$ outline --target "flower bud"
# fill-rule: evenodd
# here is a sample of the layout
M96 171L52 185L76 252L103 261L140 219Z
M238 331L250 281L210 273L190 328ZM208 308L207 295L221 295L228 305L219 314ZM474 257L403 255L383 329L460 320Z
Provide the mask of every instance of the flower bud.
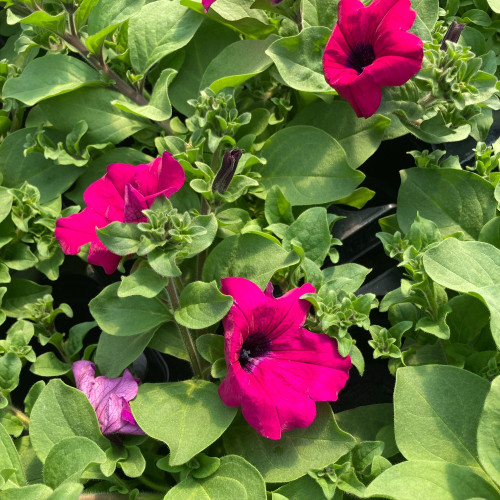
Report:
M212 186L212 192L216 192L223 194L227 189L235 173L239 161L244 151L240 149L235 149L231 150L226 150L222 162L222 164L214 179Z
M459 39L460 36L466 25L467 24L461 23L457 23L455 18L448 28L447 32L443 38L440 48L441 50L445 51L447 50L447 46L446 42L449 41L456 43Z

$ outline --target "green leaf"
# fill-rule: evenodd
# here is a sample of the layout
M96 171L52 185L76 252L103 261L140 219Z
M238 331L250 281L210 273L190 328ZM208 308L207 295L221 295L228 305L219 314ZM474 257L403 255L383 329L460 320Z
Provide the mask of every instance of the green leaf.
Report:
M261 152L262 156L267 159L267 165L258 168L262 176L261 183L265 191L258 195L264 197L268 190L274 185L278 185L292 205L309 205L327 203L342 198L351 194L364 178L363 174L350 168L344 151L337 141L321 130L310 126L295 126L280 130L267 141Z
M168 283L168 278L164 278L148 267L140 267L131 275L123 277L117 292L118 297L122 298L132 296L142 296L148 298L156 297L165 287Z
M18 385L19 383L19 377L22 367L22 363L18 356L12 352L8 352L0 357L0 391L12 392Z
M438 19L439 4L439 0L412 0L411 4L411 8L416 11L418 16L428 28L429 30L433 30Z
M89 142L100 143L110 142L116 144L149 125L148 121L144 119L120 110L110 102L115 101L129 103L130 101L122 95L112 90L100 88L83 88L72 92L54 97L40 102L39 106L44 117L57 129L66 133L70 133L75 123L84 119L88 126L86 137Z
M73 483L70 482L61 484L58 488L56 488L47 500L79 500L81 494L83 490L83 485L79 483Z
M306 257L321 266L329 252L331 243L331 236L328 222L326 209L322 207L313 207L303 212L287 229L283 241L283 247L288 250L292 250L292 239L300 243Z
M224 338L222 335L210 334L204 334L196 339L196 346L198 351L204 359L212 363L221 358L224 358Z
M231 307L233 302L232 297L222 294L219 290L215 281L208 283L197 281L188 284L181 293L180 298L180 308L175 311L175 320L182 325L194 329L203 329L221 320L227 313Z
M225 26L205 18L190 43L186 46L184 61L176 77L169 88L169 94L172 105L184 115L189 116L194 113L195 109L187 103L188 100L197 98L199 94L200 83L206 69L210 63L225 47L238 40L238 36L235 31Z
M493 11L493 12L498 13L500 13L500 0L487 0L488 4Z
M473 340L489 322L489 313L487 307L478 299L469 295L457 295L450 300L448 304L452 309L451 313L447 316L446 321L450 329L450 340L455 343L467 344Z
M43 10L39 10L34 12L28 16L20 20L21 23L39 27L47 29L56 33L63 33L66 21L66 10L57 15L53 16Z
M73 57L62 54L50 54L36 59L29 63L19 77L10 79L5 82L2 91L3 98L13 98L31 106L44 99L74 90L84 86L102 84L99 77L98 73L87 64Z
M200 84L200 90L209 87L216 93L222 89L228 87L235 87L246 81L256 75L263 72L272 64L272 60L265 54L266 50L276 38L272 36L264 40L259 40L249 39L236 41L222 50L212 61L206 69Z
M337 265L323 269L323 274L325 282L336 281L340 284L338 290L343 290L349 293L354 293L361 287L364 282L366 277L370 272L371 270L364 267L358 264L352 263L347 263L349 264Z
M294 89L307 92L334 93L333 89L325 80L322 61L323 52L331 33L331 27L316 26L305 28L296 36L284 37L277 40L267 49L266 54L272 59L285 83Z
M48 500L54 490L43 484L34 484L32 485L24 486L21 488L14 488L2 491L2 500Z
M159 384L144 384L140 386L138 395L131 403L132 412L139 426L150 436L167 444L170 449L170 465L182 465L220 437L233 419L237 409L225 406L219 398L216 385L202 380L188 380L188 381ZM150 408L156 408L153 413Z
M297 500L309 500L326 498L321 487L313 478L306 474L305 476L290 482L282 486L276 490L274 490L272 500L282 500L283 498Z
M498 376L492 381L490 390L486 398L483 410L480 418L477 437L477 445L480 463L493 480L500 486L500 376Z
M480 468L477 451L477 429L481 412L489 387L488 381L472 373L452 366L430 365L424 366L400 368L397 372L395 393L394 397L396 442L401 453L409 460L424 460L443 461Z
M172 317L168 309L159 299L136 296L121 298L117 295L120 283L114 283L107 287L89 303L90 312L93 316L102 330L111 335L124 336L130 336L145 332L171 319Z
M192 38L202 21L203 17L178 3L167 0L159 0L143 6L129 21L129 42L130 58L132 66L137 73L144 74L156 63L169 54L185 46Z
M496 216L484 225L478 237L478 240L484 242L489 243L498 248L500 248L500 217Z
M391 123L390 119L380 114L376 114L367 119L360 120L348 102L336 98L332 103L325 103L321 101L316 101L299 111L289 124L293 126L298 125L306 125L313 126L322 130L335 138L346 152L347 160L351 168L356 168L363 164L378 148L384 138L384 134Z
M88 34L93 35L111 26L115 26L125 21L138 12L146 0L99 0L96 6L92 8L88 20Z
M119 465L122 469L125 475L132 478L137 478L142 476L144 472L146 466L146 462L144 457L139 447L135 446L127 446L128 457L124 460L119 460Z
M275 185L268 191L265 202L265 216L268 224L278 223L291 224L294 220L291 205L277 185Z
M321 468L335 462L356 444L353 438L338 428L328 403L317 403L317 417L311 425L303 429L294 429L283 434L280 440L270 440L261 436L246 423L242 418L235 422L224 435L224 444L228 453L241 455L259 470L267 482L286 482L294 480L303 475L313 468Z
M107 439L103 437L100 431L95 411L84 393L66 385L60 380L56 379L50 381L39 396L32 409L30 421L30 436L33 447L40 460L44 462L53 446L68 437L79 436L89 438L102 448L110 447Z
M447 288L464 293L468 293L481 299L486 305L490 312L490 325L493 338L498 346L500 345L500 251L488 243L460 241L454 238L448 238L438 245L425 252L423 262L425 270L432 280Z
M493 486L488 483L471 468L450 463L435 461L422 461L418 460L401 463L389 468L377 477L368 487L366 491L366 497L374 496L396 500L413 500L420 498L427 500L469 500L473 498L481 498L485 500L494 500L498 498L498 493Z
M6 188L0 186L0 222L4 220L10 213L12 205L13 197L10 191Z
M181 334L180 333L177 324L173 322L169 322L161 325L154 334L153 337L148 346L149 347L158 351L184 360L189 362L189 358L186 352Z
M32 385L26 396L24 400L24 404L25 412L29 417L33 406L36 401L46 385L43 380L40 380L33 385Z
M145 105L138 105L130 102L126 103L122 101L113 101L112 103L119 109L156 121L161 121L166 120L172 116L172 109L168 95L168 89L170 84L178 72L170 68L164 69L155 83L149 104Z
M285 251L280 245L263 236L256 234L247 233L226 238L215 247L207 257L203 270L203 281L209 281L218 280L224 277L238 276L251 280L263 289L266 287L273 274L278 270L292 265L298 262L299 258L295 253Z
M67 373L71 370L71 365L62 361L52 352L46 352L37 357L36 361L30 366L30 371L36 375L44 377L55 377L63 375Z
M3 263L7 265L9 268L20 271L28 269L34 266L38 261L37 257L32 253L28 245L21 243L11 243L2 250L2 257Z
M228 455L220 458L220 465L216 472L205 479L200 479L196 480L190 477L182 481L167 493L164 500L203 500L201 499L220 500L232 498L254 500L266 500L266 495L265 484L261 475L254 467L241 457L234 455Z
M82 0L79 5L75 12L75 23L78 30L84 26L90 14L95 7L99 0Z
M207 231L203 234L195 234L192 238L192 242L182 249L188 253L186 258L190 258L195 256L210 246L216 237L218 227L217 220L214 214L210 214L208 215L202 215L198 216L193 219L193 224L200 226Z
M152 329L149 331L141 334L130 336L118 336L110 335L104 332L101 333L97 346L95 357L95 361L101 373L106 376L111 378L118 377L123 373L124 369L137 359L148 345L155 333L156 329Z
M74 436L63 439L54 445L50 450L46 458L43 472L44 474L45 483L52 488L56 488L64 482L75 482L79 480L83 472L90 464L103 463L106 459L106 455L102 449L93 441L87 438L79 436Z
M423 218L432 220L438 227L444 237L460 231L464 233L466 239L477 239L482 228L487 222L495 216L496 206L493 186L476 174L467 171L447 168L439 169L432 169L412 168L401 172L402 181L398 196L397 209L398 224L404 232L408 232L418 213Z
M304 28L311 26L325 26L331 30L334 26L337 20L337 12L339 0L303 0L301 5L302 23Z
M3 297L2 302L2 309L6 314L8 316L15 317L22 313L25 305L32 303L48 294L50 294L52 290L50 286L42 286L28 280L14 278L11 282L6 284L7 291Z
M10 477L7 483L11 483L18 487L26 486L26 480L17 450L11 438L3 426L0 424L0 471L4 469L13 469L15 472Z

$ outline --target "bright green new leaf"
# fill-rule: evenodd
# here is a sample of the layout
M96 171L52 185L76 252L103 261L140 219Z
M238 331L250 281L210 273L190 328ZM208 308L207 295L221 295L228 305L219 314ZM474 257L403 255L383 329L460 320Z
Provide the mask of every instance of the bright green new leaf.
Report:
M10 79L6 81L2 90L2 98L14 98L26 104L31 106L44 99L74 90L84 86L102 84L99 77L98 73L87 64L74 57L61 54L50 54L44 57L38 58L29 63L19 77Z
M123 277L117 292L118 297L122 298L132 296L141 296L149 298L156 297L165 287L168 283L169 280L159 275L150 268L146 267L139 267L133 274Z
M67 15L66 10L57 15L53 16L46 12L42 10L37 10L28 16L20 20L21 23L39 27L52 31L56 33L63 33L66 21Z
M322 130L308 126L295 126L283 129L272 136L266 143L260 154L267 159L267 164L258 168L262 176L261 184L264 188L264 193L258 195L264 197L268 190L274 185L278 185L292 205L310 205L326 203L340 199L351 194L364 178L364 174L354 170L348 164L345 152L336 140Z
M216 385L202 380L186 380L188 381L159 384L144 384L140 386L138 395L131 403L132 412L139 426L149 435L166 443L170 449L170 465L180 465L185 463L221 436L233 419L236 413L236 408L227 407L222 402L219 397Z
M145 2L145 0L99 0L96 6L93 7L88 18L88 31L90 35L94 35L111 26L116 26L130 18L133 15L137 13Z
M451 462L460 465L480 468L477 450L477 429L484 401L490 387L486 380L468 371L453 366L429 365L427 366L407 367L398 369L394 397L396 442L401 453L409 460L426 460Z
M120 284L114 283L107 287L89 303L90 312L93 316L102 330L111 335L124 336L130 336L145 332L171 319L172 317L170 312L166 305L157 298L148 298L140 296L135 296L120 298L117 294Z
M175 311L175 320L179 323L189 328L198 329L205 328L221 320L227 313L231 307L233 301L232 297L222 294L219 290L215 281L208 283L197 281L188 284L183 290L180 296L180 308Z

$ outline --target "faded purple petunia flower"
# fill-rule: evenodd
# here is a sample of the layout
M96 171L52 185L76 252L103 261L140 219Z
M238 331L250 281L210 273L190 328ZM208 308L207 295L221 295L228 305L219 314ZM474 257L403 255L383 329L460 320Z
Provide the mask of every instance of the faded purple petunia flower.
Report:
M72 368L77 388L85 393L96 412L102 434L112 434L117 433L142 435L144 433L137 424L132 414L129 403L138 393L138 380L133 377L129 370L125 370L123 377L111 378L103 376L95 377L95 364L89 361L82 360L74 363Z

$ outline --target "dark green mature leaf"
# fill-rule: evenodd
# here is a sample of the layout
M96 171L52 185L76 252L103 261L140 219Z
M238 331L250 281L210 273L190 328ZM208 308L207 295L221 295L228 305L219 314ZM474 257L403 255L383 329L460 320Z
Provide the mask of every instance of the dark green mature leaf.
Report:
M266 492L264 480L260 474L254 467L241 457L234 455L228 455L221 458L219 467L216 472L205 479L200 479L196 480L190 477L182 481L167 493L164 500L184 500L191 499L195 500L207 499L214 500L216 499L221 500L225 498L256 500L266 500Z
M489 383L475 374L452 366L429 365L398 369L394 399L396 442L401 453L409 460L440 460L470 467L480 468L477 450L477 429L484 401L489 389Z
M295 126L280 130L267 141L261 153L267 160L267 165L258 168L262 176L261 183L265 191L258 195L264 197L265 193L275 184L279 186L285 196L292 205L309 205L327 203L340 199L351 194L364 178L363 174L350 168L347 161L345 152L336 140L321 130L310 126Z
M275 36L271 36L264 40L256 40L250 39L237 41L223 49L212 61L206 69L200 84L200 90L209 87L216 92L226 87L235 87L256 75L264 71L272 64L272 60L265 53L270 44L275 40Z
M366 497L374 496L398 500L413 500L420 498L427 500L468 500L474 498L481 498L485 500L494 500L498 499L498 493L492 485L487 482L471 468L446 462L418 460L401 463L389 468L376 478L368 487L366 491Z
M231 307L233 301L232 297L222 294L219 290L215 281L208 283L197 281L188 284L183 290L180 296L180 308L175 311L175 320L180 324L193 329L202 329L212 325L221 320L227 313Z
M145 0L99 0L96 6L92 10L88 19L88 31L90 35L94 35L110 26L115 26L125 21L138 12L138 11L145 2Z
M19 315L22 311L24 306L30 303L32 303L46 295L51 293L52 288L50 286L40 285L28 280L18 278L14 278L10 283L5 284L7 291L3 297L2 302L2 309L6 314L7 316L14 317Z
M411 5L412 9L416 11L419 17L428 28L429 30L433 30L436 22L438 18L439 2L438 0L412 0Z
M28 16L21 19L20 21L21 23L39 27L47 29L56 33L63 33L67 17L67 13L64 11L58 14L53 16L46 12L42 10L37 10Z
M107 142L118 143L138 131L149 125L147 120L123 111L112 105L111 101L130 102L122 95L112 90L100 88L84 88L42 101L38 105L46 119L57 129L66 133L71 132L75 123L81 120L85 121L88 126L87 139L91 142L103 144Z
M451 313L447 315L446 322L450 330L450 340L455 343L467 344L475 338L488 323L489 319L489 313L487 308L479 299L469 295L457 295L450 300L448 304L452 309Z
M331 34L331 28L316 26L303 29L297 36L283 37L275 41L266 51L267 55L272 59L285 83L295 89L308 92L335 93L331 86L326 82L323 71L322 57L325 46Z
M149 435L166 443L170 449L170 465L182 465L221 436L236 415L236 409L225 406L219 398L216 385L202 380L186 380L188 381L160 384L145 384L140 386L138 395L131 403L132 412L140 427ZM156 409L153 413L150 408Z
M316 420L309 426L303 429L294 429L283 434L280 440L272 440L262 437L241 418L224 434L224 444L228 452L240 455L257 468L267 482L279 483L291 481L305 474L310 469L324 467L335 462L352 448L355 442L352 436L340 430L335 422L330 406L326 403L318 403Z
M44 462L53 446L68 437L81 436L90 439L104 449L109 446L109 442L100 432L96 414L85 394L77 389L67 386L60 380L51 380L43 390L32 409L30 421L30 436L33 447L40 460Z
M32 485L24 486L21 488L14 488L6 490L2 492L2 500L48 500L54 490L43 484L34 484Z
M346 152L347 160L351 168L356 168L363 164L377 149L384 138L384 134L391 123L390 119L380 114L376 114L367 119L360 120L348 102L337 98L329 104L317 100L298 112L296 116L290 121L289 126L302 125L309 125L323 130L336 139Z
M189 357L186 352L181 334L180 333L177 324L174 322L168 322L163 324L157 329L147 347L149 347L158 351L184 360L189 362Z
M62 361L52 352L46 352L37 357L36 361L30 366L30 371L35 374L44 377L55 377L63 375L67 373L71 370L71 365Z
M496 205L493 186L476 174L467 171L447 168L439 169L428 169L414 168L401 171L402 181L398 196L397 215L399 225L404 232L408 232L418 213L421 217L432 220L438 227L444 237L462 230L466 239L477 239L482 228L487 222L495 216Z
M423 261L425 270L434 281L447 288L464 293L468 293L481 299L486 305L490 312L490 325L493 338L498 346L500 346L500 250L487 243L464 241L460 241L454 238L448 238L438 245L428 250L424 255Z
M30 62L19 77L10 79L5 82L2 91L3 98L14 98L31 106L44 99L74 90L84 86L101 84L98 73L87 64L74 57L61 54L49 54L44 57L38 58Z
M195 112L194 108L187 104L187 100L198 98L201 80L206 69L210 63L225 47L238 40L238 36L236 32L223 25L205 18L195 35L185 49L185 56L184 61L176 77L169 88L169 93L172 105L184 115L189 116Z
M486 398L483 410L479 423L477 439L477 445L480 463L493 480L500 486L500 376L498 376L492 381L490 390Z
M284 498L296 500L308 500L324 498L324 494L320 485L310 475L305 475L305 476L290 482L282 486L276 490L274 490L272 500L274 500L279 494L281 496L275 500L281 500Z
M45 483L52 488L56 488L64 482L73 481L78 481L83 472L90 464L103 463L106 459L106 455L102 449L92 440L81 436L72 436L64 439L55 444L50 450L46 458L44 468L44 475Z
M111 335L126 336L136 335L147 331L171 319L172 315L163 302L156 298L148 298L140 296L135 296L120 298L117 294L120 283L114 283L106 288L89 303L90 312L93 316L102 330Z
M15 471L9 478L8 483L13 483L13 486L21 487L26 485L26 480L17 450L11 438L3 426L0 423L0 472L4 469L12 469Z
M219 280L220 278L236 276L248 279L259 285L263 290L276 270L298 263L299 257L294 253L285 251L280 245L265 237L257 234L247 233L226 238L213 249L206 260L203 271L203 281Z
M19 383L19 377L22 367L22 363L19 357L14 352L8 352L0 357L0 391L12 392L18 385Z
M305 28L311 26L325 26L331 30L334 26L337 19L337 12L339 0L303 0L302 5L302 23Z
M202 21L203 17L176 2L168 0L159 0L143 6L131 19L129 23L129 42L130 58L132 66L136 72L144 74L156 63L169 54L185 46L192 38Z

